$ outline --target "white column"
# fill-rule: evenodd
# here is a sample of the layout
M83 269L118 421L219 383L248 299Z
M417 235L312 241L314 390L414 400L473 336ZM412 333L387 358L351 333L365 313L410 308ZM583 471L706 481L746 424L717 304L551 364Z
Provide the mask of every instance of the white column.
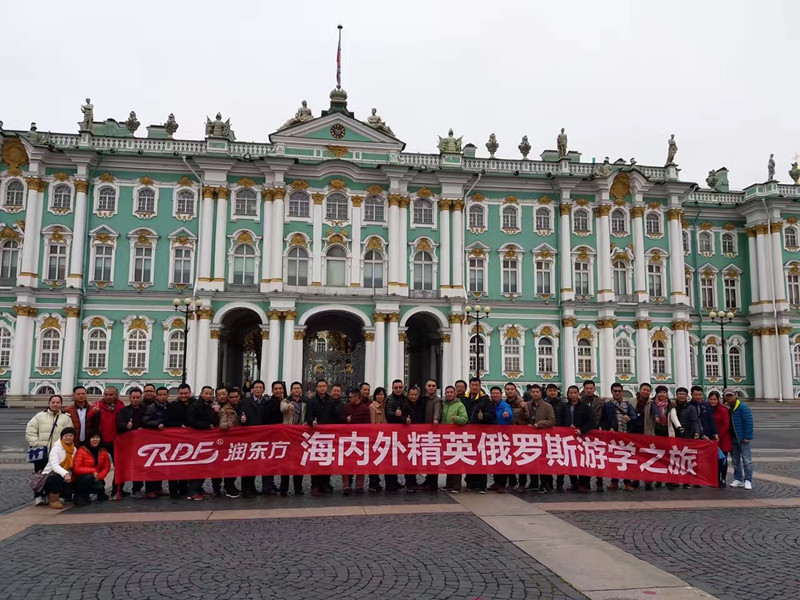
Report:
M374 341L375 352L373 369L374 375L374 380L370 382L373 388L382 387L386 387L385 369L386 357L386 336L385 319L386 315L379 313L374 313L373 318L375 328Z
M650 347L649 334L650 320L638 316L635 322L636 332L636 359L637 371L636 376L639 383L650 382L651 378Z
M294 329L294 334L292 357L293 355L292 371L291 369L292 374L290 378L286 380L286 385L290 385L292 381L302 381L302 376L305 330L305 326Z
M403 381L407 380L405 373L405 360L406 338L406 328L398 328L398 333L397 344L398 348L397 353L397 371L400 375L399 376Z
M756 234L754 228L747 228L746 232L748 237L749 276L751 299L751 305L758 305L760 300L759 285L759 280L756 275L758 272L758 262L756 243Z
M780 327L777 339L777 347L781 369L780 386L783 400L793 400L791 347L789 337L791 331L791 327Z
M67 280L67 288L72 287L82 289L84 262L84 256L87 233L86 229L87 225L87 201L88 181L84 180L75 180L76 197L74 208L74 224L71 249L70 266L69 274Z
M462 315L458 314L450 314L449 319L451 327L451 354L445 354L446 361L449 360L450 364L451 381L447 381L446 384L454 384L455 380L464 378L464 366L462 362L463 348L467 344L462 337Z
M573 316L565 316L562 320L562 334L561 339L562 359L563 379L562 394L565 398L568 386L573 385L576 380L576 370L575 339L574 328L577 323L577 319Z
M227 190L224 190L225 193L219 193L216 205L216 223L213 241L214 252L213 261L213 288L220 290L224 289L226 278L227 252L227 235L228 209ZM199 238L199 246L211 245L211 238L205 239ZM203 188L203 194L205 195L207 188Z
M62 394L70 394L75 385L76 371L76 364L78 353L78 341L79 329L78 325L80 310L78 306L69 305L64 308L67 317L66 322L63 343L61 378L61 382L60 387Z
M25 231L22 252L21 268L17 280L17 286L37 287L38 271L39 266L37 260L39 252L42 210L40 198L45 186L44 181L38 177L30 177L26 179L28 186L25 221Z
M452 372L452 361L451 356L452 351L451 332L447 330L442 330L441 334L442 354L442 380L438 382L440 387L442 396L444 395L444 388L448 385L452 385L454 378Z
M211 281L211 267L212 247L214 216L214 201L213 197L215 190L221 196L226 195L228 191L221 188L213 188L207 186L203 187L202 210L198 239L198 264L197 289L209 289Z
M205 306L200 308L198 312L197 329L197 334L195 340L197 351L194 380L197 386L208 385L214 385L215 381L209 380L209 360L210 338L210 327L213 311L210 306Z
M439 261L439 283L443 296L448 295L450 287L451 248L450 239L450 211L451 201L443 198L439 203L440 212L438 225L440 234Z
M570 213L571 215L572 205L568 203L564 203L563 197L560 207L559 263L560 265L560 287L562 301L574 300L575 296L572 280L571 243ZM569 381L570 385L574 380L574 370L573 377Z
M208 355L208 377L209 385L216 387L220 383L219 374L219 339L221 332L220 326L216 325L211 327L209 332L210 336Z
M350 278L350 287L361 287L361 256L362 212L363 196L354 196L351 198L352 204L351 224L352 222L351 262L350 267L351 271Z
M670 304L688 304L688 299L685 294L685 265L683 248L682 229L682 220L683 214L680 209L673 208L668 211L669 256L669 264L671 284L670 299Z
M262 325L260 326L261 342L261 361L259 367L259 378L265 381L267 386L276 379L269 379L268 376L270 368L270 363L274 361L270 351L270 330L269 325ZM288 386L291 382L286 382Z
M464 200L457 199L452 202L453 209L452 220L452 287L458 291L456 295L460 295L464 287L463 283L464 279L464 259L465 255L464 238L464 227L463 218Z
M269 346L268 350L269 362L266 369L266 381L271 382L278 379L280 360L281 322L281 311L273 310L268 311L269 327Z
M762 305L771 304L773 292L769 285L769 268L771 257L767 255L771 250L768 246L768 228L766 224L756 225L756 238L757 260L759 267L757 270L759 287L759 295Z
M631 210L634 251L634 293L636 294L638 302L646 302L649 296L646 279L646 263L644 245L644 229L643 224L644 206L633 206ZM640 381L650 381L640 377Z
M316 193L312 195L313 202L312 215L312 239L311 243L312 261L312 277L311 286L321 286L322 248L322 229L323 207L324 195L320 193Z
M399 205L402 198L399 194L389 194L388 230L389 271L388 278L388 290L390 294L399 292L401 278L400 273L401 266L400 263L401 258L400 249L401 240L400 233L400 212Z
M31 362L33 358L33 332L34 318L37 312L35 307L24 305L16 305L12 308L16 314L16 323L12 341L11 364L11 377L9 389L10 394L15 395L27 394L31 368Z
M610 238L609 217L611 206L607 204L601 204L594 212L596 220L598 247L598 287L597 298L598 302L608 302L614 300L614 296L613 287L611 279L611 253ZM603 386L607 387L605 381Z
M401 378L401 374L398 370L398 352L399 348L398 337L398 323L399 317L398 313L392 313L387 315L388 326L386 335L387 339L387 383L391 384L394 379Z
M271 263L271 280L270 289L273 291L282 291L282 262L284 238L284 205L285 189L281 187L273 189L272 226L271 251L270 255Z
M272 275L272 263L271 256L272 246L268 244L273 230L273 191L270 189L263 189L262 196L264 200L263 206L262 225L262 252L261 263L262 269L260 290L262 293L269 292Z
M189 318L189 329L185 339L186 349L186 381L191 387L193 395L199 393L198 385L200 384L196 377L197 373L196 366L199 321L194 315Z
M378 378L375 369L375 356L376 352L375 333L374 328L365 328L364 336L365 340L365 353L364 376L364 381L370 384L373 392L376 386L375 382Z
M762 373L766 375L763 379L764 397L768 399L774 399L778 397L779 384L774 376L776 370L775 366L778 359L775 349L775 343L776 339L774 330L770 328L764 328L762 331L761 341L762 359Z
M614 344L614 328L617 322L614 318L606 318L604 319L598 319L597 323L599 331L599 348L600 352L599 361L599 366L600 382L598 394L605 397L610 396L610 387L614 383L616 370Z
M292 376L295 371L294 358L294 331L295 321L297 314L294 310L284 312L283 353L283 357L282 380L292 382Z
M782 227L782 222L776 221L771 224L771 235L766 239L771 239L771 265L773 273L772 278L776 307L779 311L788 309L785 287L785 275L783 271L783 253L781 237Z
M408 229L409 225L408 212L408 207L411 200L407 197L403 197L400 202L399 206L400 234L399 250L400 256L399 264L400 270L399 272L400 278L399 282L404 291L401 293L408 296L408 275L409 271L408 256L409 252L408 243Z
M460 325L462 342L461 351L461 378L467 381L476 373L470 369L470 360L471 356L470 349L470 340L473 335L471 331L474 324L462 321ZM490 366L488 351L488 343L485 343L482 355L483 360L486 367ZM484 337L484 341L487 342L488 334Z
M761 340L761 333L759 328L755 330L750 330L753 348L753 361L752 359L754 374L755 398L764 398L762 361Z
M675 382L680 386L691 387L691 379L687 367L686 357L688 354L688 334L685 328L685 322L676 320L673 324L673 336L672 341L673 363L675 367Z

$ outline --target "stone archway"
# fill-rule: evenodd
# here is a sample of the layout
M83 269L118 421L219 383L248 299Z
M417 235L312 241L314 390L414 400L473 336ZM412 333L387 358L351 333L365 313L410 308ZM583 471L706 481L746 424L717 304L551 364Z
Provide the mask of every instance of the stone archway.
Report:
M256 311L247 308L236 308L226 312L221 321L222 326L219 349L219 382L242 389L249 388L253 380L263 378L260 372L261 356L261 318Z
M304 343L302 379L305 390L313 387L314 383L320 378L325 378L329 384L340 383L345 389L356 386L365 379L365 340L362 320L349 312L333 310L316 313L302 320L306 326Z
M424 385L428 379L434 379L439 385L443 385L442 378L442 367L443 361L440 330L440 324L434 316L427 312L417 312L409 317L406 322L406 381L409 386L417 385L424 390Z

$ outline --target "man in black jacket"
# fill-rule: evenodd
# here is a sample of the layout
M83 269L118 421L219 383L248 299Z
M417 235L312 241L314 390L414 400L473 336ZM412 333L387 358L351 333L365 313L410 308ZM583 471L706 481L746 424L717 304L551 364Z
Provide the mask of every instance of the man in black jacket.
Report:
M137 386L128 391L129 399L129 404L119 411L116 422L118 436L142 428L143 416L146 408L142 405L142 392ZM132 497L138 499L143 499L142 489L145 484L141 481L132 482Z
M306 411L306 423L314 428L318 425L333 424L337 424L341 422L341 405L330 398L327 393L328 386L326 379L319 379L316 384L316 392L313 397L309 399ZM333 489L330 483L330 475L311 475L312 496L318 497L321 493L328 492L332 492Z
M397 424L404 423L408 415L408 400L404 393L404 383L399 379L395 379L392 383L391 392L385 400L385 405L386 419L387 423ZM387 474L385 477L386 492L396 492L400 487L397 474Z
M178 395L177 399L170 402L168 406L169 416L169 427L183 428L188 426L187 416L189 407L195 400L192 396L191 391L191 387L185 383L181 383L178 388ZM174 499L181 497L187 497L189 492L189 480L170 480L168 484L170 497Z
M155 390L155 401L146 409L142 419L142 427L162 431L166 428L171 426L169 408L168 397L169 393L166 387L162 386ZM147 481L145 484L145 499L155 499L161 496L169 495L170 493L163 491L163 481Z
M210 430L215 428L218 424L218 406L215 407L213 403L214 398L213 389L209 386L204 386L201 391L201 397L190 406L187 414L188 426L194 429L201 430ZM203 486L205 479L192 479L189 484L189 499L201 502L204 498L203 493Z
M283 415L280 408L280 404L286 396L285 382L281 381L273 381L271 387L271 396L264 402L263 421L265 425L280 425L283 421ZM274 495L279 492L279 488L275 485L274 475L262 475L262 493L265 495Z
M245 426L255 426L267 424L266 417L267 404L268 398L265 394L265 383L259 379L253 382L250 395L241 399L240 404L240 408L242 416L241 424ZM255 483L255 476L241 477L242 487L242 493L245 498L252 498L258 494ZM268 476L262 476L262 493L266 495L270 495L274 494L276 490L272 490L269 485L269 480Z
M426 422L426 402L421 398L420 389L415 386L408 390L407 400L403 411L404 415L404 423L408 425L415 424L421 424ZM408 493L413 493L420 489L429 489L431 487L419 486L416 478L416 474L408 474L404 475L406 491Z
M600 421L604 409L605 399L599 396L596 392L596 383L592 380L585 380L583 383L583 391L581 397L581 402L585 403L591 408L593 421L595 428ZM604 492L604 485L603 478L597 477L595 482L597 491Z
M595 427L591 406L580 400L579 390L577 386L573 385L567 389L567 404L565 405L561 414L561 422L557 424L562 427L570 427L575 435L586 435L589 431ZM590 476L576 476L570 475L570 480L571 486L568 491L585 493L589 491L590 483Z
M484 393L481 387L481 380L477 377L471 377L469 383L469 390L466 397L469 403L468 414L468 424L473 425L490 425L494 424L496 419L495 408L489 396ZM488 474L475 474L465 476L466 486L467 489L477 490L479 494L485 494L488 482Z

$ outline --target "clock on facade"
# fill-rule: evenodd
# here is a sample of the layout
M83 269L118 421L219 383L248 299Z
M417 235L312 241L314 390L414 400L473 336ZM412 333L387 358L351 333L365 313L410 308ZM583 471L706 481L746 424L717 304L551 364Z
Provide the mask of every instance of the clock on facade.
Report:
M345 136L346 132L344 125L340 124L334 124L330 129L331 136L337 139L341 139Z

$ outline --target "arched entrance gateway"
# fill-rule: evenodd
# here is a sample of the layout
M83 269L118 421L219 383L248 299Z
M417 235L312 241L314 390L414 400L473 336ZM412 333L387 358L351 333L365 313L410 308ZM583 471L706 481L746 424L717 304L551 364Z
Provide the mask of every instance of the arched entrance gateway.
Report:
M428 379L434 379L441 387L442 383L442 355L441 336L439 332L440 325L435 317L425 312L419 312L410 316L406 322L406 365L405 380L409 386L418 385L424 394L424 385Z
M356 386L365 380L365 337L361 320L350 313L332 310L310 316L306 321L303 358L303 381L305 389L313 389L314 384L319 378L324 378L330 383L341 383L345 389Z
M261 317L253 310L246 308L236 308L225 314L221 321L222 325L220 337L219 368L218 372L220 381L226 385L235 386L241 389L248 389L253 380L263 378L260 372L262 339L261 334Z

